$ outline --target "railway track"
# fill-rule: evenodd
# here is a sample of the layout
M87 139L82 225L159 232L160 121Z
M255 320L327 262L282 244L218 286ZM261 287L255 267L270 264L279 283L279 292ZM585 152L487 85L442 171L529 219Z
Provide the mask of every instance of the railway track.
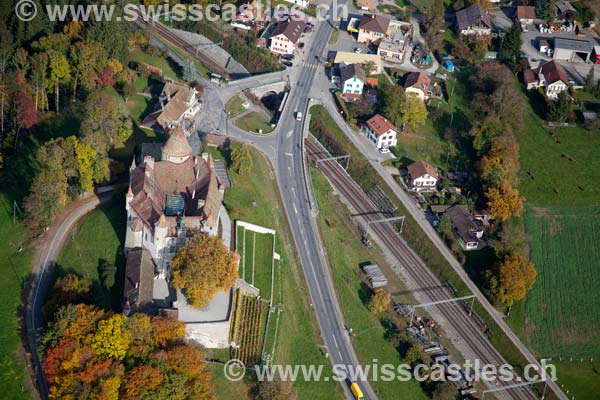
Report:
M448 299L455 296L437 278L398 234L395 228L389 223L370 225L371 234L385 250L395 257L414 287L421 288L437 288L421 293L430 302ZM484 364L492 364L498 366L507 363L483 333L479 324L469 316L463 306L459 304L445 304L435 306L436 311L445 316L447 321L446 328L453 329L470 349L473 354ZM326 161L319 163L319 167L338 193L340 193L364 222L379 219L379 210L358 185L336 161ZM528 386L495 393L496 397L501 398L536 400L538 396ZM316 160L330 156L313 137L309 136L305 141L305 148L309 157ZM525 382L520 377L512 382L493 381L496 387Z
M231 79L227 70L202 53L202 51L197 51L193 44L191 44L174 33L168 28L159 22L150 23L139 17L136 22L156 32L161 37L172 44L182 49L191 57L204 65L211 71L222 75L228 79Z

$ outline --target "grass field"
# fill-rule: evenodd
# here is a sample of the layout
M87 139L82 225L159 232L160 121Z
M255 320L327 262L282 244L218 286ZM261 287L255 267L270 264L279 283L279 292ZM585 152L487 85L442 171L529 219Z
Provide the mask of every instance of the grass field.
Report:
M244 112L246 109L243 105L244 101L242 97L240 95L236 95L229 99L225 105L225 111L230 114L229 115L231 119L232 118Z
M3 305L0 312L0 318L3 322L0 327L0 390L4 399L29 399L33 397L24 360L24 355L19 334L20 329L19 317L21 306L22 292L32 268L33 252L25 243L25 228L18 223L13 225L12 220L13 204L5 194L0 193L0 240L2 244L0 248L0 263L3 277L0 281L0 300ZM20 246L24 246L25 250L19 253Z
M600 357L600 339L597 334L600 330L600 276L598 266L600 255L600 207L573 206L538 207L530 206L525 216L525 224L531 250L531 256L537 267L538 277L536 284L526 299L525 310L527 318L524 325L524 331L537 353L542 357L563 356L589 356Z
M172 61L163 57L157 56L153 56L145 52L140 49L134 49L129 52L129 56L131 61L138 62L142 62L162 69L164 77L176 80L181 77L180 69L178 65Z
M238 219L255 224L268 227L276 230L276 251L281 254L281 262L276 262L275 279L274 306L282 310L278 315L273 314L268 333L266 352L273 354L272 359L274 363L330 365L320 348L322 343L310 303L302 269L297 258L287 223L284 214L270 165L260 153L251 149L253 163L252 172L247 176L240 176L230 170L233 186L225 191L224 203L232 219ZM343 399L341 387L334 382L304 382L300 381L293 384L299 399ZM218 387L227 385L227 390L218 389L217 394L224 393L219 399L241 398L253 398L248 394L243 397L229 397L228 393L244 394L248 388L249 382L230 382L219 372L212 380ZM218 152L212 149L213 155L218 158Z
M251 132L256 133L260 130L262 130L262 133L270 133L273 129L270 123L265 119L263 115L255 111L253 111L239 118L234 121L234 125L241 129Z
M115 200L91 212L81 221L61 252L57 265L57 274L62 275L68 272L73 272L84 277L92 278L96 304L106 309L110 309L119 306L122 299L125 259L121 252L125 233L126 213L122 201ZM117 267L115 285L111 291L105 290L101 283L100 272L100 266L106 261Z
M559 380L559 384L563 385L565 390L569 390L569 396L573 396L577 400L597 400L600 392L600 362L595 362L591 363L588 359L583 361L579 360L557 362L553 360L556 364Z
M268 299L271 297L272 273L272 268L273 262L277 265L278 261L273 260L273 235L256 233L241 226L237 228L236 235L237 251L240 255L239 276L247 282L259 289L261 297Z
M347 210L332 192L330 185L320 173L312 169L313 186L319 207L319 226L334 279L334 284L346 325L354 330L352 340L359 359L363 365L370 364L374 358L380 363L399 364L402 360L397 350L392 343L385 339L389 332L376 315L369 311L365 303L370 291L359 278L359 268L362 263L377 263L383 267L385 263L375 250L369 250L361 243L358 231L349 220ZM427 398L416 381L403 382L397 381L390 382L372 381L372 385L380 399L423 399ZM392 293L405 289L389 269L385 275L398 286L388 288Z

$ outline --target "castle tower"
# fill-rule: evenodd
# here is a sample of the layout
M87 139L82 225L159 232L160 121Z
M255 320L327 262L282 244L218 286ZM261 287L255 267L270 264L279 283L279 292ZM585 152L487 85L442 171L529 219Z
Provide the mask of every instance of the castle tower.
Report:
M175 130L162 148L162 160L178 164L187 161L192 155L193 151L187 139L181 126L177 126Z

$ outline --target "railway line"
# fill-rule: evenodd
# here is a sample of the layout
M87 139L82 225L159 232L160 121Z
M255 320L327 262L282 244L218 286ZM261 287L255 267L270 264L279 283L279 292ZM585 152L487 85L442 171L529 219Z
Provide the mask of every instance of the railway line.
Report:
M384 249L395 257L399 264L405 271L405 275L411 282L412 286L419 288L436 288L422 293L430 302L448 299L455 296L437 278L397 233L396 229L389 223L372 224L370 228L371 234ZM485 336L477 322L469 316L461 304L445 304L436 306L437 311L446 317L447 322L445 328L456 332L482 364L492 364L498 367L506 362ZM379 210L360 187L336 161L325 161L319 163L319 168L337 191L353 209L354 213L359 215L363 222L380 218ZM522 387L501 392L495 394L497 398L502 398L536 400L537 396L530 387ZM305 141L305 148L308 156L315 160L325 158L330 156L313 137L309 136ZM492 383L497 387L515 383L523 383L522 378L518 377L512 382L503 382L499 380Z

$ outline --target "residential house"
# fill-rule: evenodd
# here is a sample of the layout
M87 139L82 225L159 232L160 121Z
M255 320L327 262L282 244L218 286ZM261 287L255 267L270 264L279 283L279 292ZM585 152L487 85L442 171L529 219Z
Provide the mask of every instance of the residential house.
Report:
M240 8L241 12L236 15L236 20L242 23L249 23L254 25L259 29L263 28L267 26L269 17L268 16L267 7L263 6L259 0L253 0L252 2L241 6Z
M516 18L518 22L522 25L533 25L536 17L535 12L535 7L531 6L517 6Z
M377 114L369 119L361 128L362 132L366 135L368 139L376 145L377 149L386 148L397 145L397 137L398 131L394 125L381 115Z
M358 28L359 30L357 40L360 43L370 43L375 42L383 38L387 35L390 18L384 16L372 14L363 14L359 22Z
M349 98L356 98L361 96L363 92L363 88L366 82L365 72L359 64L351 64L340 68L340 85L342 89L342 96Z
M388 31L385 37L378 41L377 54L385 61L395 63L402 63L410 42L410 33L411 25L407 23L401 23L398 21L391 21L388 27Z
M273 53L280 54L293 54L297 46L303 32L307 25L306 21L293 18L288 18L288 19L277 23L274 27L270 39L270 44L269 48Z
M535 89L539 87L543 87L547 97L551 99L556 99L559 93L568 89L569 82L568 77L563 67L554 60L544 64L537 68L524 71L524 79L528 90Z
M478 4L474 4L456 12L457 25L458 31L461 35L466 36L476 35L477 36L490 35L493 27L489 14Z
M438 173L434 167L425 161L420 160L411 164L407 167L408 175L408 182L411 189L419 192L436 191L436 188L438 180Z
M424 101L428 99L430 93L431 79L430 75L424 72L412 72L407 75L404 85L406 95L417 97Z
M464 250L475 250L481 247L481 239L483 236L484 231L483 222L473 218L466 205L455 205L448 208L445 213L450 219L454 233Z
M338 65L341 67L352 64L361 64L359 65L371 64L375 66L375 70L371 72L374 74L381 73L383 70L382 61L380 57L376 54L372 54L349 52L337 51L334 60L334 64Z
M177 126L185 125L184 122L189 121L197 114L201 107L200 95L196 89L184 84L177 83L172 81L167 81L164 86L159 97L157 106L155 111L148 115L142 122L142 126L152 129L165 131L165 132Z

